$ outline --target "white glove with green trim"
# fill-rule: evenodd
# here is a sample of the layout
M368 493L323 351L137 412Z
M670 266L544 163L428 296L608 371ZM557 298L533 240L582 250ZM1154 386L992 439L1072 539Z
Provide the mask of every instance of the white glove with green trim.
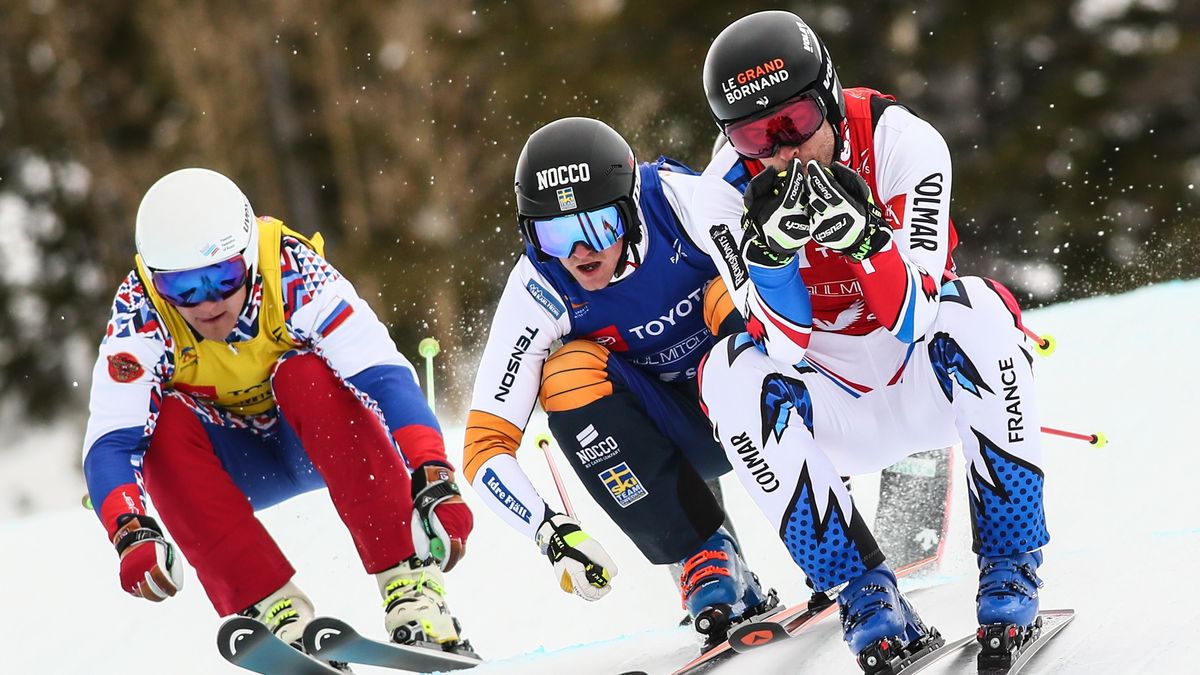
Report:
M536 542L552 564L561 588L566 592L575 594L589 601L598 600L609 592L611 579L617 575L617 567L612 559L598 542L582 531L577 520L562 514L553 514L547 510L547 517L536 533Z

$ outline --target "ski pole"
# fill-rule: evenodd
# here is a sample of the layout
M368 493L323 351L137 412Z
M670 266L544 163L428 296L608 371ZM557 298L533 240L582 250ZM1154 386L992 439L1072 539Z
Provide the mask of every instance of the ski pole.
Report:
M1047 434L1060 436L1073 439L1086 441L1097 448L1104 447L1107 443L1107 438L1105 434L1101 432L1089 434L1074 432L1042 426L1041 431Z
M1056 348L1056 340L1051 334L1040 335L1028 328L1021 322L1019 325L1020 329L1032 340L1036 343L1036 351L1043 356L1049 356L1053 354Z
M425 359L426 371L427 399L431 411L435 411L435 389L433 359L440 351L440 345L437 339L430 337L426 337L419 342L418 349L419 354Z
M543 433L535 437L535 442L543 452L549 467L567 515L572 518L575 518L575 514L555 462L553 459L551 450L553 439L548 433Z
M1054 337L1048 334L1040 335L1026 327L1023 322L1019 304L1009 289L998 283L992 282L994 291L1000 296L1003 302L1015 318L1017 327L1036 344L1036 350L1039 355L1046 357L1050 356L1056 350L1056 341ZM957 279L956 275L948 272L943 280L943 283Z
M440 351L440 344L435 337L425 337L418 343L418 352L425 360L426 387L427 401L431 412L435 412L435 402L436 398L434 368L433 359ZM445 543L433 532L429 522L423 523L425 532L429 540L430 554L439 562L445 559L447 552Z

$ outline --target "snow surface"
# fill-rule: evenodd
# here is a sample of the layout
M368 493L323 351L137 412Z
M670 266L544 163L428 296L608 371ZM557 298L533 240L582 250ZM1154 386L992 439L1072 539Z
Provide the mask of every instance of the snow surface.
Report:
M1075 607L1079 617L1045 648L1026 673L1184 673L1189 644L1184 631L1200 624L1192 567L1200 549L1200 453L1189 439L1187 385L1200 380L1200 364L1190 352L1200 340L1200 281L1168 283L1109 298L1095 298L1028 313L1027 324L1057 337L1059 352L1037 365L1043 420L1049 426L1108 434L1111 444L1102 449L1060 438L1046 437L1047 509L1053 540L1045 552L1043 608ZM566 475L567 486L585 527L604 544L621 566L612 594L592 604L561 592L535 546L507 529L466 490L478 518L466 560L448 579L449 601L479 652L493 661L475 670L480 673L618 673L633 669L666 674L693 657L698 643L688 629L674 626L683 613L666 570L650 566L590 501L574 476ZM241 672L219 658L213 640L219 621L192 574L182 595L158 606L128 597L117 588L115 556L91 513L77 508L0 522L0 641L4 673L96 674L159 673L184 675ZM261 514L298 569L297 581L315 601L319 612L341 616L368 633L382 634L382 614L372 579L362 571L349 539L323 493L317 491ZM962 477L958 477L945 564L937 575L908 585L921 615L950 638L972 630L975 585ZM858 673L832 621L804 638L738 657L715 673ZM726 482L726 500L753 568L789 602L807 598L801 577L772 531L736 482ZM549 499L556 494L540 452L527 447L520 459ZM62 466L44 466L39 481L79 481ZM874 490L869 478L854 485L868 515ZM459 448L460 431L448 433L448 446ZM359 673L387 672L360 666Z

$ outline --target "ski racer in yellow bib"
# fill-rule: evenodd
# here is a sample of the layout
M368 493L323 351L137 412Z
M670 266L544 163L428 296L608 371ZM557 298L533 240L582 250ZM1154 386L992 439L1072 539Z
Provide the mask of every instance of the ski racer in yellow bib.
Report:
M157 602L175 595L183 586L183 562L146 505L146 496L193 568L218 615L242 614L261 621L283 640L296 645L315 612L312 600L292 582L294 568L254 513L304 492L325 488L350 534L366 572L375 575L385 606L384 627L396 643L434 643L441 649L470 652L445 601L444 572L461 560L474 519L458 492L438 423L419 388L412 366L396 349L386 328L346 278L324 258L322 237L305 238L274 218L256 218L246 197L231 180L211 170L192 168L169 173L149 188L137 212L135 267L119 287L93 374L89 421L84 443L84 473L96 512L118 554L120 586L130 594Z
M248 340L230 344L197 338L177 308L163 299L151 284L144 284L147 297L152 302L167 330L175 338L174 351L176 367L171 377L164 384L240 415L261 414L275 406L270 385L270 376L279 358L285 353L302 345L290 337L286 328L282 303L281 272L278 253L283 233L295 239L324 256L324 240L318 232L310 240L287 227L277 218L262 217L257 219L258 230L259 270L262 277L262 297L259 312L259 333ZM150 277L139 254L136 258L137 271L143 280Z

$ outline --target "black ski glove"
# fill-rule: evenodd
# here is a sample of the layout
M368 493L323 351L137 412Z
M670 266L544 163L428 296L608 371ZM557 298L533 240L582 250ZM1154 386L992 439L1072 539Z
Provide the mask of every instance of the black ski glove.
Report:
M816 160L810 160L806 167L809 192L809 212L812 220L811 235L816 242L860 262L881 251L891 239L891 231L864 180L853 170L836 162L830 167L822 167Z
M744 195L744 215L742 224L746 233L754 233L759 242L775 253L789 258L809 241L810 217L807 207L808 189L799 160L794 159L784 171L763 170L751 181Z

